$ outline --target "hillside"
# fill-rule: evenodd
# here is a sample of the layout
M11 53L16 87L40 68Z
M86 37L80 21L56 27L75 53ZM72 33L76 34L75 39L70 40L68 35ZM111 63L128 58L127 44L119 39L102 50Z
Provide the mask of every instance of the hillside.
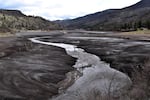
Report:
M65 27L65 28L70 29L78 29L95 30L116 30L121 31L136 30L138 28L147 27L145 28L150 28L150 0L141 0L141 1L131 6L121 9L110 9L100 12L99 12L92 14L81 17L75 19L69 20L58 21L58 23L59 23Z
M0 9L0 32L8 32L12 31L10 32L21 30L50 30L59 29L60 27L59 25L53 22L47 20L41 17L35 16L28 16L24 15L21 11L15 10L6 10Z

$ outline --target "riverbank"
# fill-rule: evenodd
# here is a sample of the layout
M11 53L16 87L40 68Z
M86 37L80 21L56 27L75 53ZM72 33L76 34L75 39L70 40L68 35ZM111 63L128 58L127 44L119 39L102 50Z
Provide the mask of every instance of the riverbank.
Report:
M54 95L58 94L59 84L56 83L58 83L66 78L65 74L69 72L74 70L73 66L75 62L75 59L71 57L66 54L65 50L57 47L42 45L33 43L26 38L24 37L1 37L0 40L0 77L1 75L0 82L0 99L14 100L30 100L28 99L37 100L46 100Z

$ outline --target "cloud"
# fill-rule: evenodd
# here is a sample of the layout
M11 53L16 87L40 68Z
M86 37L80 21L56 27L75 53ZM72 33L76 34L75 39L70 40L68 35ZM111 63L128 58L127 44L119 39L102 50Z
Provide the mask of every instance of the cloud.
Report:
M87 15L85 14L93 13L99 11L101 11L105 9L114 8L121 8L135 3L139 1L140 0L0 0L0 2L1 8L8 9L18 9L22 11L24 13L28 15L42 16L43 17L52 20L62 19L73 18L80 16Z
M16 0L12 1L4 0L0 0L0 6L1 4L0 8L5 9L5 8L9 9L13 8L12 9L18 8L20 6L24 6L24 4L22 3L20 3Z

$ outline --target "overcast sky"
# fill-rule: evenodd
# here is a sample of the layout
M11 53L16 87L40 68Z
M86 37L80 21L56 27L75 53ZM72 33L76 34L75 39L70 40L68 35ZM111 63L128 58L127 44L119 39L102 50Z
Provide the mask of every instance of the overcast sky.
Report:
M3 9L12 9L21 10L24 14L37 16L41 16L47 19L51 20L66 19L70 18L74 18L88 14L93 13L107 9L114 8L122 8L133 4L141 0L0 0L0 8Z

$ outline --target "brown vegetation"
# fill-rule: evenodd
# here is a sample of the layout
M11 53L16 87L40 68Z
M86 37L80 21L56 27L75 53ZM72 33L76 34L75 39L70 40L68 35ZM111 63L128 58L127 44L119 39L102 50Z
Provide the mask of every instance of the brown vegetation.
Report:
M133 84L133 85L130 92L129 97L130 95L131 100L149 100L150 96L150 73L149 75L150 71L150 59L148 59L147 61L146 59L144 66L143 65L142 70L138 71L137 70L132 74L134 74L132 78Z
M49 30L60 29L60 26L57 24L53 22L47 20L41 17L35 16L27 16L23 14L19 11L15 10L17 11L11 10L0 10L0 32L11 32L23 30Z

